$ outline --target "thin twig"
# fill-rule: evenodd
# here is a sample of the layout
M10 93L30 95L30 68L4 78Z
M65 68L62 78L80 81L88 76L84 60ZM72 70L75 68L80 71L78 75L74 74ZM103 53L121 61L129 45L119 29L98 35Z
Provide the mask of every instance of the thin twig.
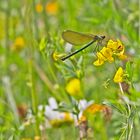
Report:
M19 118L18 111L16 105L16 103L14 99L11 87L10 78L8 76L4 76L2 79L3 85L7 99L11 108L13 112L14 117L15 115L15 120L18 125L19 123Z

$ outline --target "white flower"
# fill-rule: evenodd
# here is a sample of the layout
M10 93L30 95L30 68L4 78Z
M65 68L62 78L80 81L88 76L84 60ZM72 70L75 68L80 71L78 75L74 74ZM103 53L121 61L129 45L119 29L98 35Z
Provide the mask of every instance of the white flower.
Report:
M78 119L77 121L77 116L74 114L67 112L59 112L61 111L55 109L58 109L58 104L56 100L54 100L56 99L52 97L48 99L48 105L42 106L44 105L39 105L38 108L38 114L36 115L41 116L43 112L43 114L46 118L45 123L45 127L49 128L53 126L58 126L64 123L73 123L74 121L75 125L77 125L80 118L82 117L83 113L84 110L94 102L92 101L87 101L84 99L85 100L80 100L79 102L77 101L78 108L79 110ZM35 118L31 110L29 110L27 116L28 120L33 120L30 122L34 123L35 122Z
M84 99L82 100L80 100L78 104L78 108L80 112L79 111L78 118L79 120L83 115L84 110L92 104L93 104L94 101L93 100L89 101L88 101ZM75 124L77 125L78 124L78 120L75 119Z
M79 103L78 107L80 111L84 111L86 108L92 104L93 104L93 101L88 101L84 99L82 100L80 100Z
M70 43L66 43L65 48L65 52L70 52L72 48L72 45Z
M77 116L75 114L63 112L57 111L53 109L57 109L58 107L58 105L56 101L53 97L52 97L48 99L48 102L49 104L45 106L45 115L49 121L50 122L56 121L57 123L57 121L60 122L72 121L73 120L76 125L78 121L77 119ZM78 104L78 108L80 112L79 111L78 118L80 119L82 116L83 112L86 108L92 104L93 104L93 101L88 101L84 99L82 100L81 100L76 104Z
M53 125L57 125L57 123L70 122L74 121L73 120L73 115L70 113L64 112L60 112L54 109L58 109L58 105L55 99L55 98L52 97L48 99L48 102L49 104L45 106L45 110L44 113L46 117L52 126Z

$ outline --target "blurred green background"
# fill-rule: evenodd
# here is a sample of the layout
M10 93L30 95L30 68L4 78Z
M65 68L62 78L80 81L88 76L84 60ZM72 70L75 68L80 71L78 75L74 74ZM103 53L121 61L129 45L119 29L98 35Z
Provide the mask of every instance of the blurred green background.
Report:
M65 86L70 78L77 77L81 80L83 93L86 100L93 100L97 103L101 103L105 101L118 104L118 85L114 84L112 80L115 72L113 64L106 64L100 67L94 67L93 62L96 58L93 52L95 44L84 51L76 55L74 61L69 60L65 62L55 62L52 56L53 52L64 53L65 51L65 43L61 36L62 31L69 29L80 32L106 36L106 38L103 42L104 45L109 39L120 39L126 48L126 51L129 56L133 64L131 70L133 74L133 83L135 86L135 90L131 89L131 95L127 95L136 103L138 103L140 96L140 78L139 74L140 66L140 51L139 47L140 41L139 35L140 29L139 24L139 4L138 0L101 0L103 1L95 0L43 0L0 0L0 139L4 140L9 139L35 139L36 133L34 125L28 127L23 130L19 129L22 124L25 120L25 113L28 107L36 112L38 104L46 105L48 102L48 98L52 96L59 102L65 101L70 104L69 98L65 91ZM95 118L91 124L94 128L94 135L96 140L118 140L122 132L122 123L124 119L123 116L114 113L110 122L107 124L99 117ZM77 139L77 130L72 126L67 125L62 127L47 129L45 133L47 134L48 140L73 140ZM138 140L139 136L138 127L133 132L134 136L133 139ZM138 125L140 121L136 120L136 125ZM121 65L125 65L125 63L121 63ZM73 50L77 49L76 46Z

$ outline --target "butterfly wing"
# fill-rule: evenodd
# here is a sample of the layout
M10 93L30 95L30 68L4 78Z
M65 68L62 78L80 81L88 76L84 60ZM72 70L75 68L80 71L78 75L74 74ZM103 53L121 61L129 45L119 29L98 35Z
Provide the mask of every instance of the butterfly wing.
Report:
M67 30L63 32L62 35L63 39L67 42L73 45L81 45L86 44L90 42L94 39L94 36L86 34L79 33L74 31L68 30Z

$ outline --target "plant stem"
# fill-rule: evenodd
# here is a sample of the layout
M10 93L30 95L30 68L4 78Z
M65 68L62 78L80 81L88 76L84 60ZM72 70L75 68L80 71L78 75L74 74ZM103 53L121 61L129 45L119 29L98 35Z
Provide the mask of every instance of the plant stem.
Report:
M18 126L19 124L19 117L17 109L15 100L14 99L11 87L10 78L8 76L4 76L2 79L3 85L7 99L10 107L13 112L13 114L15 117L15 121L17 124Z
M127 125L126 130L126 138L127 140L131 140L133 128L133 119L129 117L131 117L131 113L132 113L131 107L128 102L129 101L127 101L122 98L125 103L126 103L127 107L128 110L126 115L129 116L125 119L128 119L126 121ZM119 83L120 90L123 96L124 96L124 93L121 83ZM131 119L132 119L132 120L131 121Z
M123 96L124 94L124 93L121 83L119 83L119 87L122 94Z
M24 21L25 19L26 36L27 34L26 38L26 42L28 47L27 53L28 59L28 64L29 80L29 85L31 92L32 106L33 112L35 116L35 135L38 136L40 135L39 124L38 115L37 117L38 109L38 105L37 96L35 88L34 71L33 63L34 59L34 49L35 47L33 29L32 25L33 21L33 10L32 12L33 6L33 0L27 0L25 5L26 7L25 16L26 14Z

